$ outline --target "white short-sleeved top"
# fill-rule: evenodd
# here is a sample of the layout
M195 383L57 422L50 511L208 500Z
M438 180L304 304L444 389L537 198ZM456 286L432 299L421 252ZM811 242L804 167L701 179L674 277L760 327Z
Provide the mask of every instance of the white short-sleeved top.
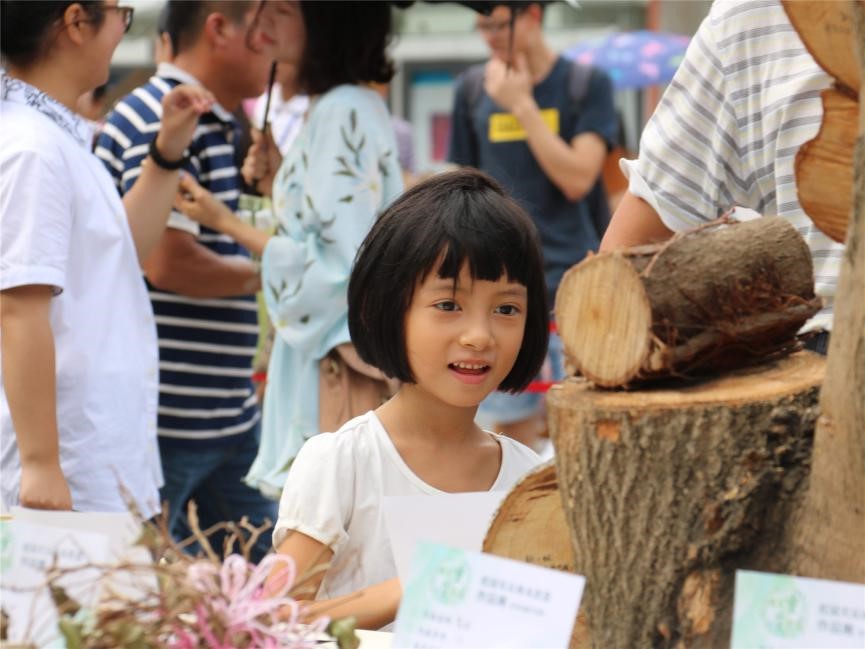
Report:
M823 114L820 93L831 85L831 78L814 62L777 0L716 0L692 41L684 59L642 135L638 160L621 164L630 181L629 190L652 205L668 228L678 232L716 218L733 206L747 207L763 215L776 215L789 220L805 240L813 256L816 294L824 299L824 308L802 329L831 328L833 303L844 246L831 240L814 225L799 203L795 177L795 157L802 145L818 134Z
M119 483L127 489L146 518L159 511L158 489L162 480L156 436L158 357L155 325L124 207L107 172L90 150L92 131L85 121L35 87L2 74L0 84L0 290L27 285L49 285L55 289L49 317L55 344L57 410L61 465L71 491L74 509L81 511L126 511ZM17 442L4 389L0 397L0 463L3 506L10 507L18 502L20 466Z
M348 422L337 433L321 433L307 441L292 464L280 502L279 516L273 536L274 546L278 547L291 530L299 531L330 547L334 553L331 569L322 584L318 596L323 599L347 594L398 576L383 518L382 499L387 496L438 495L445 493L423 481L406 465L376 414L371 411ZM541 461L539 456L527 447L509 438L491 433L502 449L500 471L490 491L507 491L524 475Z

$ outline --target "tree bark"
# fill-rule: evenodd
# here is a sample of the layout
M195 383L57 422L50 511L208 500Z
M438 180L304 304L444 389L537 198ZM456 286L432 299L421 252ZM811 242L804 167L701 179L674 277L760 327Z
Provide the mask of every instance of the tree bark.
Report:
M777 571L784 561L777 555L778 530L789 513L807 472L824 364L823 358L804 351L763 366L748 368L686 388L622 392L595 390L589 382L573 378L551 390L548 396L549 423L555 446L559 485L571 533L575 571L587 577L582 608L588 621L592 647L720 647L728 645L734 573L737 568Z
M828 356L826 376L820 399L822 413L818 423L813 455L813 466L804 506L796 514L793 528L790 572L807 576L865 583L865 83L859 89L860 131L856 147L853 206L836 296L833 328ZM865 1L851 2L856 34L855 39L860 70L865 70Z
M795 333L821 306L813 291L813 268L809 249L794 227L781 218L765 218L743 223L721 221L676 236L664 243L592 256L565 273L556 297L556 316L567 359L581 374L601 386L612 387L664 376L701 373L734 367L795 347Z

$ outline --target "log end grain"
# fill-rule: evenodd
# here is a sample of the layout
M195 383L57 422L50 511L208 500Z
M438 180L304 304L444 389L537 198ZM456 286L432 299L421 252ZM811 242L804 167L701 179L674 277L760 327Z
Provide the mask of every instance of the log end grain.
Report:
M578 372L602 386L615 386L626 382L634 376L650 354L652 315L650 305L641 280L631 264L620 254L614 253L589 257L566 272L557 291L555 311L559 334L563 342L568 363L576 368Z

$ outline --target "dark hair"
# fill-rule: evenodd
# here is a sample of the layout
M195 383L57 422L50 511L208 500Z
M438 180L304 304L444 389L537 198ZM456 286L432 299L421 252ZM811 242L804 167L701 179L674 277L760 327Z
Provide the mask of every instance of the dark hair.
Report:
M104 19L101 0L80 0L76 2L68 0L50 0L35 2L31 0L0 0L0 23L2 31L0 42L0 50L4 59L14 65L25 66L32 64L40 58L53 40L47 41L49 29L57 20L61 18L68 7L74 4L80 4L96 26L100 26Z
M171 8L171 3L166 1L157 17L156 28L157 36L161 37L163 34L167 34L169 42L171 46L172 52L176 51L177 36L173 32L177 27L172 23Z
M159 17L157 28L159 34L167 32L175 55L192 47L198 40L208 16L212 13L219 13L224 15L237 25L243 24L246 13L255 7L250 3L243 0L168 0Z
M301 0L300 5L306 33L306 42L301 61L298 67L298 85L306 94L315 95L321 94L341 84L354 84L364 82L388 83L394 74L394 68L386 53L391 27L391 8L389 3L377 1L327 1Z
M526 285L528 298L525 330L522 345L514 365L498 389L514 392L526 387L539 371L545 359L549 333L549 319L541 249L536 229L529 216L492 178L482 172L467 168L437 175L408 190L379 217L358 251L348 287L348 318L351 337L361 358L391 377L406 382L414 382L406 351L404 323L417 284L434 271L441 277L456 280L465 262L473 279L496 281L505 274L510 280Z

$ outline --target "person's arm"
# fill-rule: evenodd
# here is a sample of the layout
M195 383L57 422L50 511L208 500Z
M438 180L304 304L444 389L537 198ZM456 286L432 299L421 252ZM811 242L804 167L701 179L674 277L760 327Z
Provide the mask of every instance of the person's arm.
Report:
M152 160L147 159L133 185L122 198L140 263L146 259L157 243L165 228L177 187L180 172L161 169ZM213 96L203 88L182 85L176 87L164 96L162 102L163 113L159 132L156 138L156 148L165 159L172 161L181 159L193 135L200 116L210 110L213 103Z
M323 615L335 619L352 616L356 618L358 628L377 630L394 620L400 601L402 592L398 578L391 579L340 597L311 602L301 611L305 620L311 621ZM298 598L302 599L314 597L326 573L322 571L311 573L316 567L327 563L332 559L333 553L327 546L305 534L296 531L289 534L277 549L278 553L292 558L295 564L297 579L300 580ZM267 587L275 589L281 585L275 577L278 567L274 572Z
M49 319L53 287L42 285L27 285L0 291L0 342L2 346L2 362L3 384L15 431L21 466L19 502L27 508L71 510L72 503L70 491L60 465L56 402L55 353L54 338Z
M200 224L229 236L254 254L261 256L269 239L270 235L241 220L223 203L214 197L212 193L205 189L189 174L182 174L176 199L174 204L176 209Z
M303 611L304 619L311 621L323 615L327 616L332 619L339 619L347 617L355 617L357 628L371 630L377 630L394 621L402 596L402 589L398 577L388 580L360 590L345 596L326 600L320 600L310 604Z
M178 229L168 228L161 237L143 265L145 275L155 287L190 297L199 298L227 297L254 294L260 287L260 275L257 265L246 257L220 255L200 244L192 234Z
M648 203L630 192L626 192L611 220L600 246L600 252L612 251L616 249L666 240L673 235L673 231L666 227L653 207Z
M607 152L607 145L601 136L593 132L580 133L567 142L551 130L544 121L532 93L532 81L524 57L519 55L511 70L507 70L504 62L493 58L487 65L485 79L485 90L496 103L516 117L526 132L527 143L539 165L551 182L556 185L568 200L577 201L583 198L592 188L600 175Z

